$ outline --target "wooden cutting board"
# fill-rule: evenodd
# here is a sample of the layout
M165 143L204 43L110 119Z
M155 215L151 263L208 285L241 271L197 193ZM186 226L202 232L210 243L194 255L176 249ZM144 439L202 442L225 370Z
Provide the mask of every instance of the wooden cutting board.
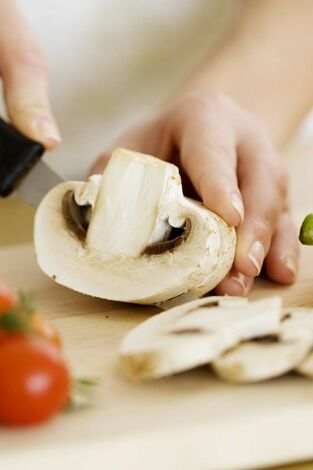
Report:
M72 414L63 414L44 426L20 430L0 429L0 470L48 470L52 469L125 470L207 470L256 468L313 459L313 382L292 375L263 384L247 386L234 386L222 383L213 377L207 367L161 381L142 385L129 383L118 372L117 353L120 340L129 329L158 311L156 308L141 307L101 301L77 294L55 284L38 270L31 245L18 246L14 244L31 239L31 219L34 211L14 199L0 202L0 243L13 244L0 250L0 277L6 279L13 287L32 288L38 300L38 309L53 319L61 331L64 339L66 354L75 376L99 377L100 384L95 392L93 406ZM312 211L313 141L296 140L284 157L290 178L290 201L298 225L305 214ZM264 281L259 282L251 297L278 294L283 296L285 305L313 305L313 248L302 248L301 272L299 282L291 288L278 287ZM292 470L313 470L313 464L292 466Z
M94 469L167 469L172 470L256 468L313 458L313 382L294 375L257 385L237 386L226 384L215 378L207 367L156 382L143 384L129 383L120 373L117 362L117 353L120 340L129 329L158 311L155 307L141 307L98 300L75 293L54 283L39 271L31 245L17 245L0 249L0 275L13 286L33 289L38 301L38 309L54 320L64 339L66 355L75 375L79 377L97 377L100 385L94 390L93 403L89 408L62 414L44 426L20 430L0 429L0 457L1 469ZM255 297L282 294L285 305L313 305L313 249L303 248L300 282L290 288L279 287L261 280L251 296Z

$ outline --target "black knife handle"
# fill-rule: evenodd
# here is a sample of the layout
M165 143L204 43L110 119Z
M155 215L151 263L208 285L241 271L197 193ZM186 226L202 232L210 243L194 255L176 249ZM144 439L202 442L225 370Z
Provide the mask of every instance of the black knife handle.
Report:
M13 127L0 118L0 196L3 197L8 196L16 187L25 174L30 170L44 153L44 147L40 144L23 136Z

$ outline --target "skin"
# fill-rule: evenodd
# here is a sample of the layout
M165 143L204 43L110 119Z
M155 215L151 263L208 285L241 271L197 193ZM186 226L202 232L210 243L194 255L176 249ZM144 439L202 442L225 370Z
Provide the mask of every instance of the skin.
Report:
M181 170L186 194L197 194L207 207L220 215L231 225L237 227L238 243L233 270L217 289L218 294L240 295L247 294L264 263L269 279L282 284L291 284L296 278L298 259L298 244L296 231L288 210L286 177L280 157L279 151L313 102L313 67L312 28L313 2L309 0L263 0L259 2L247 0L242 2L242 7L236 23L218 49L181 87L173 97L151 118L131 129L103 153L92 169L92 173L103 171L113 148L120 146L151 154L178 164ZM49 149L58 144L60 139L49 105L46 66L31 33L12 0L0 0L0 15L2 27L0 31L0 68L9 117L15 126L25 134L42 142Z
M1 20L0 37L0 73L8 116L13 125L22 133L28 137L38 141L44 145L48 150L57 146L61 140L57 126L51 110L49 99L48 70L44 59L30 28L21 14L14 0L0 0L0 16Z
M298 245L297 232L288 210L287 180L279 152L313 103L313 66L312 29L313 3L309 0L263 0L259 2L248 0L242 2L242 8L235 25L218 49L182 86L163 108L148 120L131 129L102 154L92 169L91 173L102 172L113 148L120 146L151 154L179 165L183 174L183 183L187 194L197 194L207 207L221 216L230 224L237 228L238 240L236 255L232 271L217 289L217 294L246 295L263 267L270 279L281 284L290 284L295 281L298 265Z

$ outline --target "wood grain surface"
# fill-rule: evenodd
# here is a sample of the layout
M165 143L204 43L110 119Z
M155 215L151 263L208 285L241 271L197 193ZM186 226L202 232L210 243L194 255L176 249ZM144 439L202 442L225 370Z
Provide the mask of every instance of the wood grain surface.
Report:
M97 378L100 384L95 388L91 406L72 414L62 414L46 425L19 431L0 428L0 468L33 470L45 468L106 469L212 469L261 468L313 459L313 382L294 375L257 385L243 386L228 385L214 378L207 367L153 383L133 384L124 379L118 368L117 357L119 341L129 329L158 311L152 307L142 307L103 301L84 296L57 285L41 273L37 265L31 244L18 244L24 240L30 240L33 212L15 198L0 203L0 274L13 287L28 288L35 292L39 310L55 321L63 336L66 356L75 376ZM312 172L306 170L313 167L312 148L297 147L297 151L292 150L286 157L291 177L291 204L298 224L305 213L313 209ZM252 298L277 294L282 295L285 305L313 305L313 248L302 247L300 279L293 287L283 288L264 280L259 281L251 294ZM284 468L295 470L313 470L313 463L299 464Z
M61 415L45 426L16 432L2 428L0 432L0 451L1 461L6 469L20 468L24 461L29 462L29 468L38 469L45 460L45 469L75 462L75 468L86 468L91 460L95 468L134 468L190 469L195 468L227 469L260 467L313 457L313 382L297 376L291 376L256 385L236 386L226 384L214 378L207 367L153 383L139 384L129 383L120 373L117 361L118 346L122 337L129 329L158 311L155 307L141 307L92 299L59 286L42 274L36 264L32 245L15 245L0 250L1 274L10 285L31 289L36 295L39 310L53 319L63 335L66 355L75 376L98 378L99 384L94 392L92 406L72 414ZM308 251L303 258L300 281L291 288L279 288L266 281L259 282L251 297L255 298L275 293L283 295L284 305L313 305L313 280L310 275L313 258L313 250Z

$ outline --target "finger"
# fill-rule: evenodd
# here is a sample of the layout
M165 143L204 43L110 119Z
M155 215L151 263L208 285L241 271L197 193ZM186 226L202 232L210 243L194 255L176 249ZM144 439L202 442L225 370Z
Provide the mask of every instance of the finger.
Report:
M232 270L226 277L215 289L216 296L217 295L244 296L248 294L253 286L254 278L250 278L245 276L237 271L234 267Z
M115 148L126 148L135 151L156 156L164 160L169 160L168 155L170 151L170 145L168 136L163 132L164 128L164 119L156 118L151 118L143 123L140 123L133 127L126 133L120 137L109 147L103 152L90 169L89 174L94 174L103 172Z
M236 143L232 134L221 121L219 125L211 122L211 117L205 115L200 113L193 118L191 117L186 125L180 125L176 133L176 144L180 150L180 156L182 165L187 174L206 207L219 215L229 224L233 226L239 225L242 221L244 217L244 208L238 186L236 171L237 162L236 153Z
M266 259L266 270L269 278L272 280L281 284L291 284L295 281L298 269L299 253L299 246L297 230L289 212L283 212L280 217L274 234L269 252Z
M238 230L238 238L235 262L236 269L243 274L250 277L256 276L260 273L264 259L270 247L271 238L279 216L284 206L286 195L286 181L280 167L278 158L270 143L263 137L253 139L240 149L238 173L240 181L240 186L245 208L245 220Z
M4 94L9 118L15 127L28 137L40 142L47 148L53 148L61 141L59 132L50 108L48 86L48 72L43 58L29 27L12 0L1 2L0 7L1 26L0 33L0 71L3 81Z
M104 170L107 165L110 158L114 150L115 149L120 147L123 148L144 153L149 153L149 148L147 142L149 143L153 140L154 134L151 129L147 129L148 123L143 124L145 125L140 124L132 128L126 133L121 136L101 154L95 162L91 167L89 171L89 175L96 174L101 174Z

